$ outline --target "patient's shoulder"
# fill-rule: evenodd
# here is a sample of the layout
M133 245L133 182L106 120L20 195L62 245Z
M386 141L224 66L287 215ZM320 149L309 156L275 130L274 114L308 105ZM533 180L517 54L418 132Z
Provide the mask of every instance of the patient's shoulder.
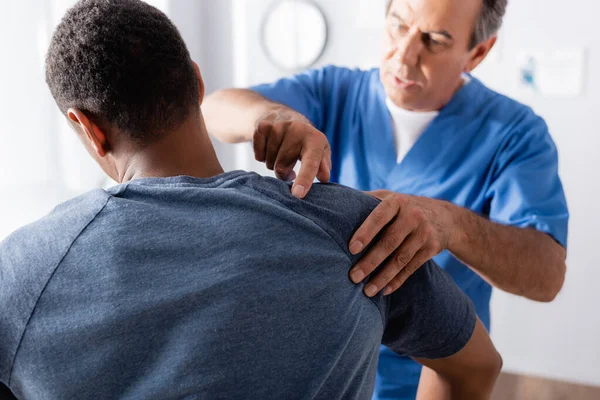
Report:
M263 177L253 174L248 176L243 184L261 193L282 204L294 212L310 219L324 230L350 255L348 248L348 242L356 230L377 205L379 200L360 191L341 185L329 183L325 184L319 183L314 184L305 198L301 200L294 198L291 194L291 183L283 182L273 178Z
M0 264L2 268L0 284L4 289L8 289L9 287L27 289L23 284L43 281L45 275L50 273L58 264L77 238L102 209L110 197L105 191L98 189L77 197L59 205L46 216L17 230L0 243ZM0 290L0 299L4 297L5 290Z
M95 190L59 205L49 214L43 218L16 231L0 243L0 380L4 379L10 367L9 363L15 355L19 340L36 305L38 299L51 276L71 247L71 245L102 209L110 197L107 193L101 190Z
M16 254L25 257L32 257L36 254L44 253L47 258L53 250L56 250L70 244L98 213L104 206L110 197L105 191L98 189L72 199L57 206L46 216L16 231L0 244L1 255L5 256L9 253Z

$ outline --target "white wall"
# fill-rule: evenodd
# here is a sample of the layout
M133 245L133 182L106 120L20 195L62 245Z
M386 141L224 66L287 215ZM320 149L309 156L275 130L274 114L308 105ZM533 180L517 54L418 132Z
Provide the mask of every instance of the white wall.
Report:
M328 43L322 55L312 67L318 67L333 63L351 67L364 66L375 66L379 64L381 43L380 36L382 31L386 0L320 0L316 2L323 12L328 22ZM247 33L241 36L247 39L249 62L248 83L255 84L273 80L274 77L279 77L297 71L282 71L270 62L265 53L261 41L261 29L265 11L273 4L273 0L233 0L235 4L244 5L247 17Z
M60 174L58 123L54 109L54 103L44 83L43 59L51 29L52 4L42 0L27 0L16 2L6 2L3 7L0 29L0 53L3 57L0 65L0 238L24 223L32 221L50 210L54 203L66 198Z
M600 214L595 200L600 196L599 136L600 114L595 109L600 103L600 46L597 30L597 16L600 11L600 4L594 0L573 0L569 2L534 0L510 1L500 46L476 74L492 87L527 103L546 119L560 152L560 171L567 195L571 214L567 279L563 290L555 302L548 304L539 304L495 291L492 303L492 336L504 357L505 370L579 382L600 385L600 290L595 289L600 281L600 269L596 264L596 230L600 223ZM379 65L380 42L385 0L317 0L330 23L329 42L322 57L314 66L330 64L367 67ZM582 96L570 99L558 99L529 94L519 90L516 84L518 74L517 61L522 50L541 48L576 48L586 46L588 58L585 91ZM260 23L271 0L253 0L246 7L247 22L246 33L237 35L246 39L247 73L239 72L250 84L271 81L290 72L279 70L269 62L260 45ZM246 0L233 0L241 5Z
M600 11L600 3L593 0L573 0L567 3L555 1L528 0L511 2L502 35L497 62L489 62L481 68L479 76L495 88L532 106L547 122L559 150L561 176L566 192L571 216L567 264L568 272L564 289L554 303L547 305L537 304L495 291L493 305L493 338L505 357L507 368L515 371L534 373L544 376L600 385L600 292L596 287L600 279L600 270L597 264L596 230L600 225L600 215L596 201L600 193L600 156L597 150L600 146L600 113L594 110L600 103L600 43L597 32L597 15ZM514 84L518 71L515 61L524 49L561 49L586 48L587 64L584 72L585 88L581 96L573 98L560 98L531 94L522 91Z

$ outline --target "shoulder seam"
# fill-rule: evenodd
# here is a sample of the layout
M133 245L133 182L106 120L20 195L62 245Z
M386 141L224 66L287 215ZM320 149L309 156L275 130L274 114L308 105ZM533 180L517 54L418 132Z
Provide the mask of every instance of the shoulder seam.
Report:
M345 255L349 260L352 266L355 264L344 248L331 234L318 223L314 220L293 210L285 204L279 200L271 197L268 197L273 200L276 201L287 209L304 218L310 221L317 226L321 230L329 236L340 248ZM371 297L366 297L378 308L381 317L384 328L386 324L385 317L383 311L378 303ZM263 196L267 196L264 194L243 182L237 181L242 185L259 194Z
M54 276L60 265L64 259L70 251L73 245L81 235L87 228L97 217L104 209L108 203L111 198L110 194L102 206L94 215L87 224L84 225L84 226L71 243L55 267L40 293L26 323L22 333L15 351L15 354L10 364L10 369L8 373L8 380L7 384L10 385L15 362L22 343L27 329L39 302L49 283Z

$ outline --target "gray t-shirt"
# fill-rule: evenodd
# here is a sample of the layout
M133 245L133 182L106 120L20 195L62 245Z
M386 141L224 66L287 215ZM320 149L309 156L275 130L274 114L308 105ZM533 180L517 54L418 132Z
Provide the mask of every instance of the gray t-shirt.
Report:
M106 191L96 190L58 206L49 216L14 233L0 245L0 379L19 397L30 399L142 398L259 399L370 399L373 388L380 343L403 355L431 358L447 357L461 349L473 333L476 318L473 307L447 274L430 262L420 269L393 296L368 298L348 279L348 271L357 259L348 252L347 243L356 229L377 204L377 199L337 184L316 184L303 201L291 197L289 184L238 170L208 179L186 177L138 179Z

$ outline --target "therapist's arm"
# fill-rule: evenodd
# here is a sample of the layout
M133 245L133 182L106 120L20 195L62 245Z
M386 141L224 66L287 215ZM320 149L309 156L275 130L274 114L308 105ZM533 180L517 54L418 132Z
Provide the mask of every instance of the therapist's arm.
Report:
M247 89L224 89L215 92L205 98L201 107L207 128L208 132L215 137L220 140L227 143L238 143L251 141L255 133L257 121L265 115L282 108L280 104L270 101L254 91Z
M449 357L434 360L417 358L415 360L423 365L417 396L417 400L444 400L461 399L480 400L489 399L502 367L502 359L494 346L481 322L478 319L473 335L465 347L457 353Z
M466 209L456 206L451 207L456 231L448 249L458 258L477 272L492 285L513 294L520 295L536 301L547 302L552 301L563 287L566 271L566 250L549 235L531 228L521 228L494 223Z
M563 286L566 269L565 260L566 250L547 234L530 228L521 228L497 224L479 216L471 211L444 201L383 191L372 193L382 201L352 238L350 249L352 253L357 253L382 230L382 237L357 264L349 275L354 282L361 280L392 254L391 258L365 288L365 292L370 296L384 289L384 294L395 290L427 260L447 249L460 260L478 273L488 282L499 289L537 301L548 302L553 300Z
M331 166L331 153L327 137L318 130L301 114L284 105L269 100L254 91L246 89L224 89L207 96L201 106L208 132L219 140L229 143L236 143L252 141L256 160L265 163L268 169L274 170L277 177L284 180L295 180L292 189L292 195L302 199L311 187L315 178L322 182L329 181ZM302 163L297 178L293 170L298 159Z

